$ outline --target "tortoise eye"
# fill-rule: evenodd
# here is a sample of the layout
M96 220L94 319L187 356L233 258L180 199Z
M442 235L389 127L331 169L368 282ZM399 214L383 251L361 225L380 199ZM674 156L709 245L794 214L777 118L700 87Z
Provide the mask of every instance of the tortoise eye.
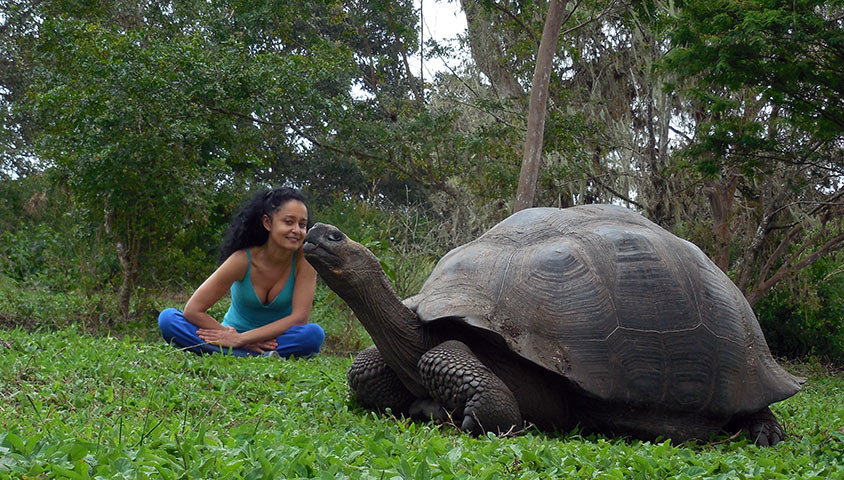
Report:
M330 231L326 236L327 239L331 241L340 241L343 239L343 235L341 232L337 231Z

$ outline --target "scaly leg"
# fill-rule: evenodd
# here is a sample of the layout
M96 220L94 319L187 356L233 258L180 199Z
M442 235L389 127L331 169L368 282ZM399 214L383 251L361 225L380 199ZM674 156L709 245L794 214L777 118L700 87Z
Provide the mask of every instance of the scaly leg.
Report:
M425 353L419 361L418 365L423 383L433 399L440 403L444 408L462 418L461 429L479 435L485 432L505 433L513 429L519 429L523 426L521 414L515 397L506 385L487 367L479 360L465 344L457 341L446 341Z
M726 430L731 432L742 430L749 440L760 446L772 446L782 441L785 437L784 430L777 420L770 408L766 407L756 412L736 417L727 425Z
M353 398L363 407L382 412L389 408L395 415L406 414L415 399L414 395L402 384L399 378L391 368L385 362L375 346L360 351L355 357L347 373L347 377Z

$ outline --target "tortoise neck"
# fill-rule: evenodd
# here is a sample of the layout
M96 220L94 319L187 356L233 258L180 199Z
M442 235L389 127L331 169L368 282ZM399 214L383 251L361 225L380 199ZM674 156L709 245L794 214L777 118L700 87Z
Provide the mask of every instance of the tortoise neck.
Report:
M419 377L417 364L422 355L426 352L421 324L416 314L404 305L393 289L383 272L379 270L377 277L356 284L351 294L343 298L351 308L369 334L385 361L397 374L403 383L414 395L422 397L428 396Z

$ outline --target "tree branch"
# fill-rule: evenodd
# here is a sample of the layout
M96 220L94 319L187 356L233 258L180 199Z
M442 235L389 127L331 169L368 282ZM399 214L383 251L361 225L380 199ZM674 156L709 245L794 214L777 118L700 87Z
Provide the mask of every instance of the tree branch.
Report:
M597 177L593 175L588 171L584 171L585 175L591 180L615 196L624 201L639 208L644 211L647 209L644 206L637 202L629 198L628 196L621 193L616 190L603 182Z
M416 100L420 101L424 100L422 93L418 90L418 86L413 81L413 76L412 74L404 45L400 40L400 38L396 31L395 24L392 13L389 7L389 2L385 2L385 10L390 26L390 30L399 46L401 51L401 54L407 77L409 86L413 92ZM421 82L423 79L419 78Z
M761 254L761 252L768 234L772 231L771 224L777 214L782 209L771 210L783 200L786 192L785 189L781 189L773 200L767 206L749 247L749 259L739 266L739 274L736 283L740 290L745 291L751 279L752 267Z
M822 223L821 229L810 238L804 238L800 243L800 247L785 259L786 248L794 244L797 236L806 230L804 223L794 222L769 257L759 272L757 283L747 293L748 300L752 305L757 301L778 282L816 261L819 257L844 245L844 234L840 234L825 242L821 241L822 237L830 233L827 220L821 219ZM825 217L836 213L832 209L840 210L844 205L837 202L844 194L844 189L836 192L825 201L817 203L814 208L804 214L808 217ZM740 276L740 280L745 284L739 286L745 291L750 280L749 272ZM809 249L817 245L821 245L816 251L807 256L800 258ZM771 219L780 212L795 203L777 209L769 215ZM781 260L781 265L771 274L774 264ZM775 227L768 227L769 232Z
M844 234L840 234L824 244L821 248L789 267L783 266L778 269L770 278L755 286L747 295L747 299L751 306L757 302L778 282L813 263L822 256L832 251L839 249L844 243Z
M373 160L379 160L386 161L383 157L373 155L354 150L344 150L321 141L306 133L300 128L289 122L276 122L262 119L246 114L225 109L202 105L210 111L245 119L252 121L259 124L276 127L289 128L295 133L318 147L331 151L345 155Z
M607 14L610 10L615 4L617 0L613 0L598 16L591 18L576 26L566 30L561 33L561 36L567 35L585 26L598 20ZM575 6L566 18L564 24L568 21L577 9L581 1L577 1Z
M538 47L540 44L540 39L536 37L532 29L528 28L513 12L501 5L496 2L490 2L493 8L504 14L509 17L520 26L523 31L529 35L536 45Z

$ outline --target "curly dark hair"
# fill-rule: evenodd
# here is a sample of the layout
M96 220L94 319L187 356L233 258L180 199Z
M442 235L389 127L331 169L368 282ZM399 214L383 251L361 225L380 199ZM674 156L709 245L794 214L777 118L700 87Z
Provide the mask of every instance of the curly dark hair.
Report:
M224 262L230 255L239 250L256 246L263 245L268 239L269 233L263 225L263 215L271 216L277 210L288 202L294 200L300 201L307 207L307 203L303 193L295 188L285 187L280 187L275 189L259 191L249 199L231 221L221 247L219 262ZM310 209L308 209L307 228L311 227Z

